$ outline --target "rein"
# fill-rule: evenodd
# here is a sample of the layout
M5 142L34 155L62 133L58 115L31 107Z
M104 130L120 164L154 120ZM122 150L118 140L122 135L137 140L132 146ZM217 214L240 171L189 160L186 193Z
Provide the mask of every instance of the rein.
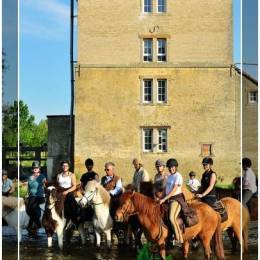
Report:
M14 211L16 207L11 209L3 216L2 217L4 218Z

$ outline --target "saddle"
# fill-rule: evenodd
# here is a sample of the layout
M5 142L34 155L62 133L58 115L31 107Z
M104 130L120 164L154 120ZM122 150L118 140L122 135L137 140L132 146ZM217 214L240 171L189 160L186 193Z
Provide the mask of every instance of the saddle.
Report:
M199 222L197 214L195 210L196 209L194 209L190 207L186 207L185 210L185 214L183 210L179 213L177 220L181 229L184 231L185 227L190 227L195 225ZM167 204L162 204L161 207L161 213L163 217L163 220L166 225L169 229L172 229L172 227L169 216L169 205Z
M212 206L213 209L220 214L221 218L221 223L226 221L228 219L228 215L223 203L221 202L223 201L216 201Z

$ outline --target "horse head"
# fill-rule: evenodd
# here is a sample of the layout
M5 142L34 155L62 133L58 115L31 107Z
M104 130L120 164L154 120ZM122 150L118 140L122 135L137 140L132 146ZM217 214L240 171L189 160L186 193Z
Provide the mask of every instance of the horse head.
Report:
M46 207L50 209L55 205L56 201L58 201L58 193L57 189L53 186L49 186L46 190Z
M135 193L134 191L128 191L124 193L123 193L120 198L120 205L115 214L115 220L119 222L127 221L129 217L130 216L135 214L136 213L132 199Z
M79 202L79 203L81 207L85 207L91 203L94 199L98 192L98 182L96 180L92 180L87 183L85 187L84 195Z

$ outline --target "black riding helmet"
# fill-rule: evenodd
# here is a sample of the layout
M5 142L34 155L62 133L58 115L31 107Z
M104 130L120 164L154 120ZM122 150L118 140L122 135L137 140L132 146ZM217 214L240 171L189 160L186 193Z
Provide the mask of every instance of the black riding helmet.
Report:
M209 157L205 157L204 159L203 157L202 164L208 164L213 165L213 159Z
M176 159L175 158L171 158L167 161L166 165L168 169L169 168L174 167L172 166L178 167L178 163Z

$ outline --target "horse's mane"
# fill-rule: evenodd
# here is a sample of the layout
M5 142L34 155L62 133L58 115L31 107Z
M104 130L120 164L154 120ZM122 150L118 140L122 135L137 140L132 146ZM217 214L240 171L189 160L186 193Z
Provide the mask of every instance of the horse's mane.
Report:
M8 208L13 209L17 207L18 207L18 199L19 201L19 206L22 207L20 206L24 205L24 200L21 198L14 197L10 196L11 197L2 196L2 203L3 207L4 207Z
M160 204L155 202L153 199L146 196L137 192L136 191L132 197L132 200L135 208L138 212L142 214L147 215L152 222L157 222L161 220L162 214L160 208Z
M101 184L97 183L98 185L97 184L99 192L104 204L108 204L109 206L110 202L110 196L109 194Z

